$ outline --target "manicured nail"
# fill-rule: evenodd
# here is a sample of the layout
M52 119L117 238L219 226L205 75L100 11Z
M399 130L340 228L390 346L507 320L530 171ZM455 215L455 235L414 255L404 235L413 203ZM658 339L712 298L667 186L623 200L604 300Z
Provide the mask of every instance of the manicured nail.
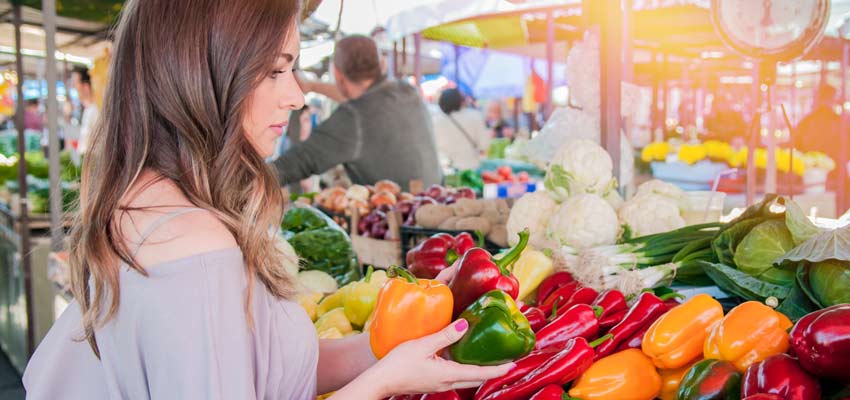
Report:
M464 332L468 327L468 323L465 319L461 319L455 324L455 328L457 332Z

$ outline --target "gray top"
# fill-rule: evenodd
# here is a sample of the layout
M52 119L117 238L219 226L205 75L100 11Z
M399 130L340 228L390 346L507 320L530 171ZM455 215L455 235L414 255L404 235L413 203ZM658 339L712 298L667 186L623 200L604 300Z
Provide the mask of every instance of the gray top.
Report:
M247 285L242 253L237 247L195 255L146 268L150 277L145 277L124 266L120 274L121 302L116 316L95 332L102 359L97 359L86 341L78 341L82 336L81 314L78 303L72 302L56 322L31 358L23 377L28 399L312 399L316 396L316 371L318 359L318 339L309 317L296 303L275 298L256 279L251 302L253 328L249 328L246 317L244 291Z
M442 179L430 115L416 88L402 81L383 80L376 83L359 98L341 104L328 119L316 127L306 141L296 144L273 162L281 184L286 185L326 171L341 163L354 184L373 184L382 178L397 182L407 191L410 179L421 179L426 186L441 183Z

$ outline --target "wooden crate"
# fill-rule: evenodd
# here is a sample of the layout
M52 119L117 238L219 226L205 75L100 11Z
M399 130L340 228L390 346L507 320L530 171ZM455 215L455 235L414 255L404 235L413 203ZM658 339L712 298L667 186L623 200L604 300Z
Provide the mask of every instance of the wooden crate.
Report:
M359 235L357 228L359 223L360 215L356 209L352 209L350 229L351 235L352 245L360 263L363 265L370 265L380 268L387 268L394 265L399 266L403 265L403 257L400 239L400 215L395 211L388 213L388 221L390 236L390 240L383 240Z

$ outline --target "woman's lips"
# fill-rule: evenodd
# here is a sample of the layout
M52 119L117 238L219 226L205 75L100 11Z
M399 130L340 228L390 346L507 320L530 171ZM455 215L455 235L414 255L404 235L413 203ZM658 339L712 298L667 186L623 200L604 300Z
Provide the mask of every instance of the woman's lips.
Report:
M283 123L274 124L269 126L270 129L278 135L282 135L285 127L286 127L287 123L288 122L281 122Z

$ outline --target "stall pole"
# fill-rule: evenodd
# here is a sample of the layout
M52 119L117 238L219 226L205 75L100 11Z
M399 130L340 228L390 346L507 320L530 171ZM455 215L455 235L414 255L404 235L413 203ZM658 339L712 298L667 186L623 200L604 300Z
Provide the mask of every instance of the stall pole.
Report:
M417 87L421 92L422 76L421 53L421 33L415 33L414 36L414 65L413 65L415 81Z
M20 212L18 224L19 226L21 265L23 272L27 326L27 350L30 355L34 349L34 317L32 295L31 265L30 250L30 237L27 201L27 169L24 157L26 150L26 143L24 131L24 103L23 92L24 74L21 49L21 8L20 4L14 4L15 57L16 69L18 79L17 86L17 98L15 122L18 132L18 152L20 157L18 178L19 188L19 202Z
M55 36L56 28L56 5L55 0L42 0L43 21L45 33L46 63L46 77L48 87L47 110L49 178L50 182L49 193L49 201L51 232L51 251L61 251L63 247L64 228L63 224L62 193L59 158L58 119L57 84L58 74L55 56L56 46Z
M660 94L661 102L659 111L660 115L660 121L662 132L662 137L666 139L667 127L667 110L669 89L668 72L668 56L666 53L662 53L661 80Z
M460 85L460 75L459 64L460 50L459 45L455 44L454 46L453 44L454 54L454 64L455 80L456 84Z
M846 107L848 100L847 78L848 66L850 63L850 44L845 40L843 44L841 71L842 112L841 116L840 141L840 150L838 163L838 203L840 214L850 206L850 199L848 199L848 173L847 169L848 159L848 147L850 147L850 137L848 137L848 127L850 127L848 111Z
M546 100L544 108L544 116L547 120L553 109L553 101L552 97L553 93L553 85L554 79L553 75L554 53L555 31L555 22L553 13L550 9L546 15L547 30L546 39L546 57L547 63ZM534 66L532 62L532 71Z
M797 67L797 62L793 61L791 64L792 76L792 83L790 97L791 109L791 113L792 123L796 126L798 119L797 109L798 111L797 100L798 91L797 82L798 78ZM792 142L792 146L794 145Z
M657 53L651 51L652 91L652 96L650 114L650 123L651 125L650 130L653 141L659 141L663 140L663 136L660 136L657 131L659 130L658 126L659 114L658 104L659 104L660 81L659 64L657 61Z
M760 87L761 83L760 65L756 65L754 72L753 85L753 100L752 104L753 110L753 115L749 135L746 176L746 203L748 207L755 204L757 178L756 174L755 157L755 150L757 147L757 139L760 135L761 125L760 121L761 115L760 109L761 99Z
M622 18L622 46L623 50L622 73L622 81L627 82L634 82L633 53L633 44L631 39L632 37L634 27L632 21L632 6L633 0L622 0L623 17Z
M623 69L622 34L622 0L601 0L605 17L599 19L601 31L600 41L601 89L601 143L611 156L613 165L613 176L620 181L620 169L621 91L621 80Z
M397 41L393 41L392 60L392 74L395 79L399 79L399 70L398 65L399 67L398 54L398 43Z
M407 38L406 36L402 38L401 51L401 64L402 68L401 71L401 75L404 76L404 75L407 70Z

